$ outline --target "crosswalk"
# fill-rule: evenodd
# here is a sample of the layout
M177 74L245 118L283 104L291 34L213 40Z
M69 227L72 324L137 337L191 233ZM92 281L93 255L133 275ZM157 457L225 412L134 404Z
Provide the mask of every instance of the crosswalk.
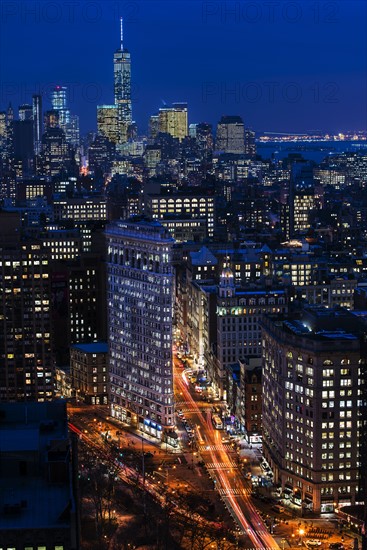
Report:
M238 488L219 488L219 494L222 496L227 496L232 495L237 496L250 495L251 493L252 492L248 489Z
M210 445L204 446L206 445L201 445L199 446L199 450L200 452L211 451L233 451L233 449L230 445L224 444L220 444L222 445Z
M233 462L216 462L212 463L207 463L204 465L208 468L206 469L222 469L227 470L233 468L238 468L237 464L236 464Z

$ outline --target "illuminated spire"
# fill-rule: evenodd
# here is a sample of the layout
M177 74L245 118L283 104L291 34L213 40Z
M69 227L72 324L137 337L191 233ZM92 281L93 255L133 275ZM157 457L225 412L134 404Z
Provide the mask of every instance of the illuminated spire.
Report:
M120 17L120 43L121 51L123 51L123 19L124 18Z

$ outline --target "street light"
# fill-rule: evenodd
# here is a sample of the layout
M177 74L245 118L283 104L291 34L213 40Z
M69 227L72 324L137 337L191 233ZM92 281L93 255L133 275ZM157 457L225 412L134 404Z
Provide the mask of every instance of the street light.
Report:
M194 455L196 458L197 454L193 449L192 456L192 468L193 470L194 462Z
M299 545L301 546L303 545L303 541L302 538L305 532L301 527L299 530L300 539L299 540Z
M157 474L160 475L165 478L166 490L168 493L168 484L169 468L167 467L159 466L158 469L160 471L156 472L152 472ZM176 465L172 465L172 470L174 470L176 469ZM164 471L165 469L165 474L163 473L161 473L163 469ZM166 499L167 497L167 492L166 494Z

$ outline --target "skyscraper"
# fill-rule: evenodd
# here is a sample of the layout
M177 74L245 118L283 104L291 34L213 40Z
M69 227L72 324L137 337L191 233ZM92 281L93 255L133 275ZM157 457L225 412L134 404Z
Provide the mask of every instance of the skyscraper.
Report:
M0 212L0 275L2 283L2 298L0 308L0 352L2 359L0 374L0 401L40 401L51 400L54 395L54 370L51 346L50 290L49 267L49 257L47 251L38 242L22 240L20 233L21 224L19 214Z
M67 142L71 144L72 146L77 147L80 145L80 135L79 116L74 114L70 114L70 122L68 128L67 127L66 138Z
M345 310L330 310L317 306L306 306L303 310L287 315L263 317L262 325L263 359L263 436L264 454L274 472L274 483L281 484L282 490L293 503L317 513L331 512L341 505L353 505L361 499L358 493L358 468L360 464L358 449L361 421L360 411L361 366L365 361L361 335L362 327L359 320Z
M212 153L213 149L213 136L212 125L208 123L203 122L196 125L196 138L201 155L205 158L209 158Z
M164 107L159 109L159 132L170 134L172 137L177 138L181 141L183 139L188 135L188 112L187 103L173 103L171 107Z
M22 104L24 105L20 105L18 109L19 119L20 121L31 120L32 120L33 116L33 109L31 105L27 104Z
M131 58L130 53L123 45L123 20L121 17L120 22L120 47L114 54L114 100L118 110L118 115L119 131L120 137L119 142L124 144L128 139L128 129L132 122L131 82Z
M243 119L239 116L223 116L217 125L216 144L216 150L229 153L241 154L245 152L245 133Z
M173 391L172 346L173 275L171 261L171 251L173 240L158 221L148 221L144 218L132 218L126 221L115 221L106 230L108 250L107 262L108 290L108 335L110 355L109 363L111 415L132 425L136 426L159 439L164 439L172 430L174 423Z
M52 97L51 99L53 111L54 110L58 111L59 115L59 123L61 128L66 132L66 127L70 120L70 112L67 107L67 87L57 85L54 89L52 93Z
M0 112L0 159L5 159L7 155L7 130L6 113L7 112L4 111Z
M105 137L112 143L119 143L118 113L117 105L98 105L97 108L97 126L98 134Z
M40 153L41 149L41 143L43 130L42 121L43 121L42 114L42 96L39 94L35 94L32 96L33 120L34 146L34 150L36 155Z
M68 107L67 88L64 86L57 85L52 93L52 108L59 113L59 126L65 133L66 142L76 147L79 145L79 117L76 115L71 115L70 111Z
M66 142L65 133L59 126L59 112L56 110L52 110L45 113L45 131L42 137L41 146L41 150L37 165L37 170L39 174L54 176L64 173L71 169L72 161L72 154L70 145Z

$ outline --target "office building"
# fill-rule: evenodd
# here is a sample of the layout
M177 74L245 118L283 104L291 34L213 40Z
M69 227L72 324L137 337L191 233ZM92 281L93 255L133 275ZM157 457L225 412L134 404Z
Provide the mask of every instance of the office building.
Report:
M32 105L26 104L24 104L19 106L18 111L19 120L22 121L28 120L32 120L33 118L33 110Z
M173 269L171 263L171 249L174 241L158 221L149 221L144 218L137 217L126 221L116 221L107 227L106 232L108 251L107 256L108 320L108 339L110 354L110 362L109 367L111 416L137 427L159 439L176 440L176 434L172 431L174 423L172 350L173 278Z
M6 156L7 150L7 125L6 112L1 110L0 115L0 159L4 160L7 155Z
M58 111L59 115L59 124L62 129L66 132L66 127L70 120L70 112L67 106L67 88L64 86L56 86L52 92L51 101L52 105L52 109Z
M295 504L316 513L333 512L338 506L358 503L359 431L361 425L359 388L361 383L361 363L365 361L361 347L361 330L358 319L344 309L329 310L318 306L309 306L302 311L286 316L266 316L262 322L263 362L263 440L264 456L272 467L275 483L280 483L285 497Z
M158 116L159 120L159 133L166 133L170 135L174 138L178 138L180 141L188 136L188 114L187 103L173 103L171 107L166 107L160 108Z
M42 101L42 96L39 94L34 94L32 97L33 122L33 128L34 150L36 155L40 154L41 148L41 143L43 131L43 124Z
M65 136L67 136L67 129L70 123L70 111L67 106L67 88L64 86L56 86L53 91L51 97L52 109L58 113L58 124L61 129L65 132Z
M105 267L100 253L83 253L74 261L53 261L51 265L51 284L52 302L53 348L56 366L62 366L70 363L69 350L71 345L92 343L99 341L105 341L107 337L106 320L106 284Z
M196 219L201 220L205 219L207 223L207 233L208 237L213 237L215 226L215 197L203 192L202 194L188 195L190 194L147 194L145 198L145 206L147 214L153 218L159 220L167 220L171 217L173 219L185 215L191 217L192 220Z
M45 198L50 205L53 191L53 184L49 179L45 178L33 178L24 180L17 183L17 193L16 200L21 201L31 200L38 197Z
M123 38L123 21L121 17L120 22L120 47L114 54L114 102L117 108L117 115L119 131L119 143L122 144L128 141L128 136L129 128L132 123L132 110L131 87L131 56L129 51L124 47Z
M211 124L203 122L196 125L195 135L198 147L200 154L204 159L208 160L212 154L214 146L213 139L213 129Z
M77 229L62 229L57 226L51 226L45 228L45 232L42 236L42 242L43 246L49 253L50 260L72 260L78 258L81 252L81 240L79 232Z
M212 377L219 392L223 394L224 389L225 370L227 366L249 356L261 356L262 348L261 329L260 322L262 317L265 313L286 312L288 308L288 298L285 290L268 289L259 285L258 288L249 289L235 286L235 279L233 271L228 266L223 269L220 278L217 300L217 349L216 353L217 363L217 371Z
M313 173L314 167L312 162L300 159L293 163L291 167L290 182L289 201L290 207L289 211L290 219L290 231L291 237L304 233L310 228L311 222L310 215L318 209L322 209L323 203L323 193L321 189L316 186Z
M58 117L56 111L51 111L46 118L47 120L46 129L42 137L41 148L37 168L39 174L46 176L58 176L67 174L73 165L72 153L69 145L66 141L65 133L58 125Z
M98 134L107 138L110 142L115 144L119 142L119 133L118 114L118 110L117 105L101 105L97 107L97 126Z
M243 120L240 116L222 116L222 117L217 126L216 139L215 147L217 151L228 153L243 154L245 151L245 132Z
M50 129L59 128L60 130L60 115L58 110L53 109L46 111L44 114L44 128L46 132ZM63 135L65 135L65 133L63 130Z
M188 242L186 241L195 242L201 242L207 238L207 220L204 218L200 219L198 218L192 219L190 215L185 216L171 217L167 219L161 219L160 222L169 232L177 243Z
M15 162L19 164L20 175L23 177L32 173L34 152L33 133L33 122L30 118L26 118L23 120L15 120L11 122L12 144L12 155Z
M53 202L54 215L54 219L58 221L69 220L73 220L74 222L95 221L103 221L107 220L107 199L103 196L86 196L88 197L76 198L55 198Z
M101 342L96 342L87 344L76 344L71 346L70 357L72 387L78 400L82 400L88 404L97 405L107 404L108 362L108 348L107 343Z
M252 158L256 157L256 147L255 136L255 132L249 129L245 129L245 154Z
M23 242L20 237L21 225L19 212L0 212L0 275L3 293L0 309L0 354L2 361L0 372L0 401L42 401L51 400L54 396L54 371L51 344L51 305L49 269L49 255L38 242L28 240Z
M153 144L159 132L159 116L160 115L156 114L150 116L148 126L148 130L149 144Z
M76 148L80 145L80 133L79 116L71 113L70 117L70 121L68 126L66 130L66 141Z
M66 142L76 148L79 144L79 117L76 115L72 115L68 107L68 94L67 87L58 85L53 89L51 100L53 110L57 111L59 115L59 127L64 131Z

